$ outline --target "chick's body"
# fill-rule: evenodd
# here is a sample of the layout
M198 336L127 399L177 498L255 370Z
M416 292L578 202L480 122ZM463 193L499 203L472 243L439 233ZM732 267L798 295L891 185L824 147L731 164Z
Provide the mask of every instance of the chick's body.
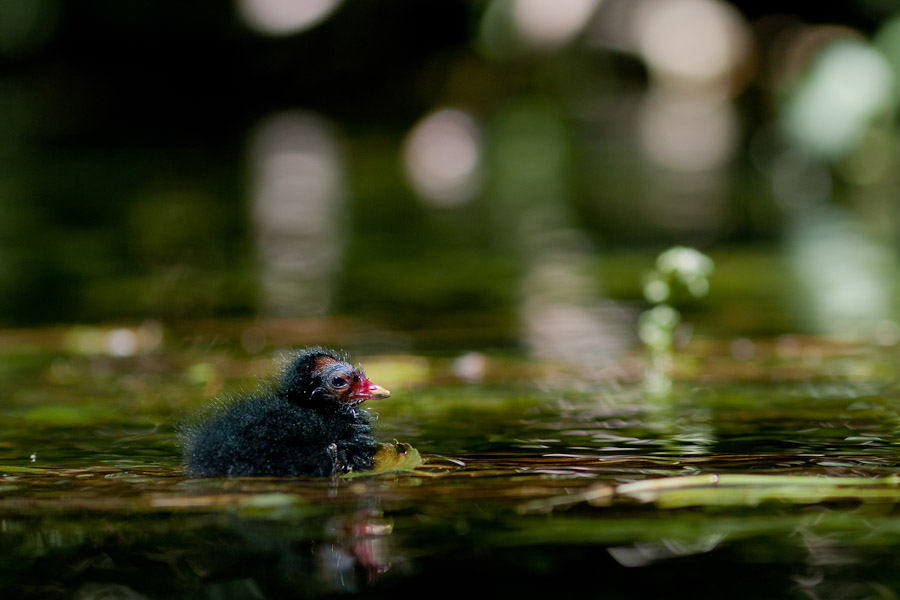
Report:
M357 405L366 399L387 397L390 393L368 381L362 371L351 366L332 351L315 348L299 354L288 366L279 381L249 398L220 402L207 420L187 426L182 432L181 437L188 476L195 477L234 476L325 476L371 469L378 444L372 434L371 417Z

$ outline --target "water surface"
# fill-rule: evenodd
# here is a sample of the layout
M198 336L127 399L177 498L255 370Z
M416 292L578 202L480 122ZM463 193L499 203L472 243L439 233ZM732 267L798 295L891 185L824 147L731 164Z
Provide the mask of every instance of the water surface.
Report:
M515 356L483 354L478 379L459 377L458 356L373 355L364 357L369 376L395 390L393 399L373 404L381 439L411 443L425 459L419 468L334 480L252 478L189 480L183 476L176 440L177 425L217 394L253 389L255 376L270 372L278 348L252 356L230 344L167 344L152 352L123 357L75 352L55 333L27 331L3 355L0 461L0 588L6 597L303 598L355 593L376 597L427 593L502 593L530 597L584 594L618 597L697 597L727 594L742 598L892 597L899 586L894 548L900 538L898 461L895 440L898 398L892 349L842 345L818 339L756 341L753 359L733 359L725 343L697 343L682 352L671 392L651 395L643 382L639 353L622 357L614 376Z

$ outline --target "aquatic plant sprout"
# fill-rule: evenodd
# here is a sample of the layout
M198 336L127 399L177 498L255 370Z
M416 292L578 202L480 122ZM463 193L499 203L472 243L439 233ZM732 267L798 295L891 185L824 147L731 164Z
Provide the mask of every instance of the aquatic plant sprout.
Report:
M644 376L651 392L666 393L671 387L669 376L673 363L671 354L677 329L681 321L681 314L668 303L672 294L672 284L679 283L694 297L704 297L709 289L708 279L715 267L712 259L693 248L676 246L663 252L657 257L655 269L644 274L642 280L644 298L654 306L641 314L638 323L638 335L644 345L650 352L650 366Z
M703 297L708 291L708 278L712 273L714 266L712 259L695 249L681 246L676 246L665 251L658 256L656 263L656 274L665 281L673 278L682 283L694 297ZM654 301L651 297L646 298L650 301ZM645 287L645 298L648 291ZM661 299L666 300L668 295Z
M680 313L669 305L664 304L654 307L642 313L639 319L639 338L650 351L668 351L672 345L673 333L680 321Z

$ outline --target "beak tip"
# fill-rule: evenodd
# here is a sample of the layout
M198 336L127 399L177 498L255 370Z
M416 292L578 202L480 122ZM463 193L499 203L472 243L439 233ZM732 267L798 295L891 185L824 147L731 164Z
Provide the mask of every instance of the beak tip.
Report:
M376 384L369 382L368 381L365 387L356 397L360 398L363 400L373 400L389 398L391 396L391 392L385 388Z

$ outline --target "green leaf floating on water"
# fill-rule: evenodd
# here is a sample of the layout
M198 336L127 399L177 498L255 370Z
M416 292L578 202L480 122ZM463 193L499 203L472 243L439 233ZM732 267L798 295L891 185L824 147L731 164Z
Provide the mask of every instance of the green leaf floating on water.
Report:
M48 472L47 469L36 467L31 467L7 465L0 465L0 474L43 474Z
M349 477L398 471L410 471L425 463L419 453L412 445L395 440L392 442L386 443L375 453L373 469L369 471L356 473L351 473L346 476Z
M768 502L787 504L812 504L843 501L900 503L900 476L896 475L875 478L779 475L763 474L707 474L654 478L613 485L606 483L595 484L582 491L536 499L519 505L516 512L524 513L542 513L583 503L603 507L625 500L654 505L663 509L694 507L756 506Z
M383 444L381 449L376 453L373 471L377 472L403 470L412 470L424 463L419 453L412 445L395 440L391 443L387 443Z
M619 485L613 490L617 496L631 498L640 502L653 503L663 508L678 508L692 506L753 506L765 502L774 501L799 504L810 504L828 501L871 501L878 500L894 502L900 501L900 477L894 475L878 478L732 474L714 475L702 475L643 480Z

